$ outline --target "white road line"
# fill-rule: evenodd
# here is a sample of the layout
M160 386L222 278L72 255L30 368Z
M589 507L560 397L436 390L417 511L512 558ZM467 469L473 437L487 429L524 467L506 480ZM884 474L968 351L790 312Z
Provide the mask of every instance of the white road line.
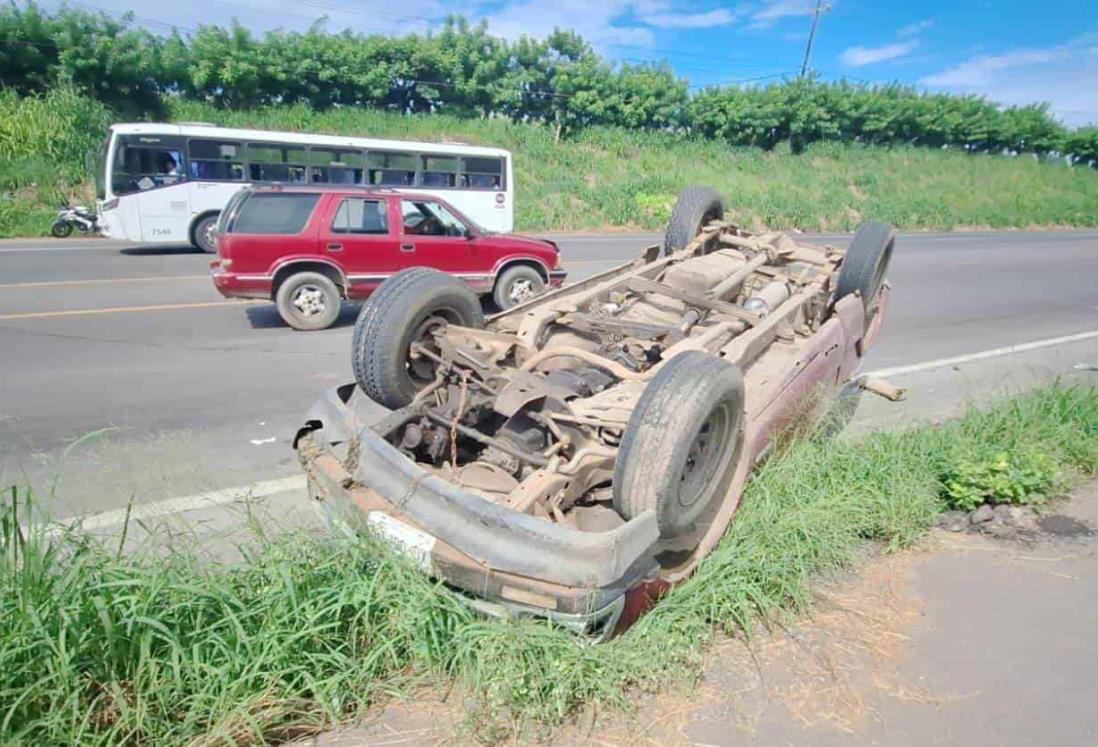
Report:
M241 486L216 490L139 505L134 505L129 515L131 521L146 520L162 516L213 507L246 500L260 498L288 491L305 489L306 480L302 474L287 477L257 482ZM126 519L127 510L123 508L80 517L76 516L54 522L57 526L49 530L51 534L59 533L63 527L78 523L85 530L95 530L122 524Z
M156 517L217 506L249 499L260 498L292 490L300 490L305 488L305 476L298 475L264 481L140 505L135 505L130 512L130 520L145 520ZM1013 354L1090 339L1098 338L1098 330L1091 331L992 349L964 355L927 361L922 363L877 370L864 375L884 377L896 376ZM121 524L126 518L126 509L117 509L85 516L81 522L80 517L73 517L57 522L62 527L78 521L85 530L94 530ZM50 531L54 533L61 531L59 526Z
M74 244L69 245L26 247L8 247L0 246L0 253L50 252L81 250L118 250L124 248L131 248L137 245L121 244L123 245L105 244Z
M885 378L892 376L897 376L998 357L1010 355L1053 346L1071 343L1098 337L1098 330L1091 331L1002 347L953 357L932 360L910 365L887 368L869 372L865 375Z

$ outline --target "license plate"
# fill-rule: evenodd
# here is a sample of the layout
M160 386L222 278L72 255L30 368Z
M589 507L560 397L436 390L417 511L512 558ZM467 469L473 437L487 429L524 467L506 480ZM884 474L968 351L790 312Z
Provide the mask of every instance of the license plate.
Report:
M411 559L417 567L428 573L432 571L431 553L436 542L436 538L418 529L408 525L380 511L372 511L367 518L367 523L394 551Z

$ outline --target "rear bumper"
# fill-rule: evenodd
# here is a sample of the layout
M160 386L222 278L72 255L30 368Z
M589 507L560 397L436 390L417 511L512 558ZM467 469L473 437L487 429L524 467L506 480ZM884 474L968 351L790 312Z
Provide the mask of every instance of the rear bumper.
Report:
M657 568L652 552L659 536L654 513L647 513L610 532L582 532L511 510L458 487L419 467L369 428L370 423L390 412L366 399L352 384L328 391L309 413L308 426L300 431L294 444L309 482L311 496L337 525L360 531L372 528L394 541L428 573L445 581L481 611L508 616L534 615L552 618L571 628L588 632L616 625L626 602L627 593L654 581ZM336 454L348 451L342 460Z
M227 298L272 299L272 276L264 275L248 275L229 272L222 267L221 260L212 260L210 264L211 278L215 287L220 294Z

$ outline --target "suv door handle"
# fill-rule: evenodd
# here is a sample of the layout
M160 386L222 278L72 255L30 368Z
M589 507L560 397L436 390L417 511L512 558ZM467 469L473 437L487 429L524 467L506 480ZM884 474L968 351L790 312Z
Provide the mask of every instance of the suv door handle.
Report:
M337 252L342 251L343 247L342 243L327 243L326 247L328 251L333 252Z
M400 246L401 251L406 252L411 252L415 250L415 243L402 243Z

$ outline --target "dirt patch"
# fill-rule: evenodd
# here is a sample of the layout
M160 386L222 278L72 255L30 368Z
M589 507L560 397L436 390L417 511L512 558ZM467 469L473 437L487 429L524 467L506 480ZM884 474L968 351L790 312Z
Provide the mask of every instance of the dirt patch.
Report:
M1055 514L1040 517L1036 522L1042 531L1057 537L1068 538L1090 537L1095 535L1095 530L1085 522L1070 516Z
M909 629L919 620L922 604L909 590L909 583L925 552L913 551L871 560L859 573L817 587L811 616L772 624L772 631L748 640L730 637L710 649L704 680L692 689L642 700L635 713L594 718L591 713L556 737L554 744L635 745L680 745L725 744L736 740L730 729L745 739L763 737L768 719L792 717L803 729L822 727L841 733L851 733L878 719L877 701L889 697L932 703L942 702L942 696L901 682L898 671L907 651Z

